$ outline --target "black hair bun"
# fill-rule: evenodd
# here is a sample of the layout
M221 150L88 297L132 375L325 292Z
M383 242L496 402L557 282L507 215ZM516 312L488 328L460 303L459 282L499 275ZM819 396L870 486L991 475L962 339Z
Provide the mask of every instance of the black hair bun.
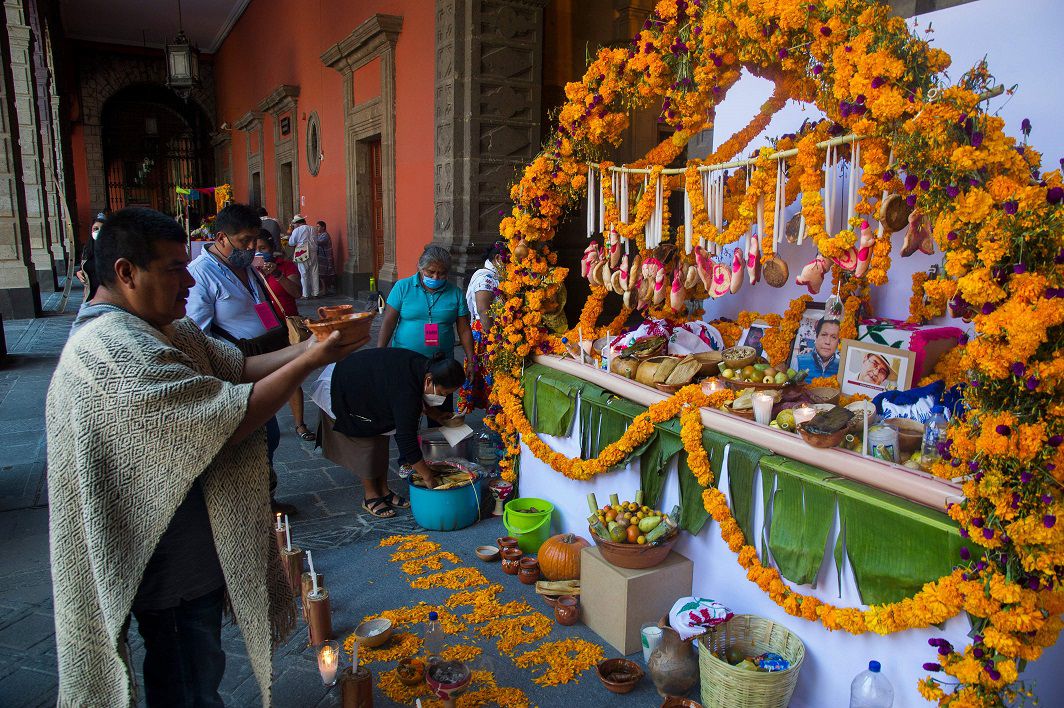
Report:
M431 356L430 361L434 363L437 362L442 361L447 358L445 352L441 350L438 350Z

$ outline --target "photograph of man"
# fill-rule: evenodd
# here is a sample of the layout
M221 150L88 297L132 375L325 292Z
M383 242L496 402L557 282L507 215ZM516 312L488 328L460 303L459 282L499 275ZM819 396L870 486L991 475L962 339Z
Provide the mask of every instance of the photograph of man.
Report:
M887 357L877 353L866 353L862 359L861 368L857 380L865 383L869 383L877 386L890 387L885 385L888 380L897 378L897 374L891 365Z
M809 370L809 378L826 377L832 377L838 375L839 362L840 322L836 320L822 318L815 324L813 344L812 348L797 357L797 370Z

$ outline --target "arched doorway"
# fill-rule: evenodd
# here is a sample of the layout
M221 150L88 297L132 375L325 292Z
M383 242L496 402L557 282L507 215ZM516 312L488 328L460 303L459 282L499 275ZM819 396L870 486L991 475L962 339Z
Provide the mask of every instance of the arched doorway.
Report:
M107 183L108 206L112 211L129 206L145 206L173 215L183 212L175 188L210 186L213 173L213 156L208 133L209 121L196 103L183 101L163 86L142 84L125 88L110 97L104 105L101 118L104 166ZM214 211L213 200L204 200L198 218ZM193 228L197 225L197 218L192 221Z

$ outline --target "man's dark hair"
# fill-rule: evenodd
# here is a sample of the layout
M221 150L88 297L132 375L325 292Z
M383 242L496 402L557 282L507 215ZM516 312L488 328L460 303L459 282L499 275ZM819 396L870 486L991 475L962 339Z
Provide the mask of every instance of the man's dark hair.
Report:
M266 208L264 207L259 207L258 210L258 215L261 217L268 217L268 212Z
M255 208L245 204L234 203L225 207L217 214L214 224L215 232L223 232L228 235L233 235L246 230L253 230L257 232L262 227L260 218Z
M94 246L94 254L96 273L100 283L109 285L115 282L114 265L122 257L143 270L157 257L156 241L169 241L185 244L186 235L179 224L172 218L158 211L146 208L130 207L114 213L104 222Z
M317 223L317 225L321 227L322 229L326 229L327 228L326 223L325 221L320 221L320 219Z
M263 240L270 244L272 250L274 246L272 234L268 230L264 229L261 229L256 237L255 241Z
M815 334L817 337L820 333L823 325L828 324L832 324L837 325L841 327L840 321L835 319L822 318L817 321L815 328Z

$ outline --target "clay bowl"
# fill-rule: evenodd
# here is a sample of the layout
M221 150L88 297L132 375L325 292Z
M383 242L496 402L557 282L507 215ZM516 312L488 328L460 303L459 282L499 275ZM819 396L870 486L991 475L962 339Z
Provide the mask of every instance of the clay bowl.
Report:
M832 387L808 387L804 390L810 398L812 403L824 404L823 403L836 405L840 397L840 389Z
M499 560L500 556L500 550L495 546L488 545L484 546L478 546L475 550L476 555L481 561L488 562Z
M605 541L595 537L593 531L591 533L604 559L615 566L630 569L643 569L653 567L665 560L678 538L679 534L675 532L672 538L658 545L643 545Z
M378 618L361 623L355 630L356 641L361 645L368 648L374 648L382 645L390 639L394 630L394 626L391 620L382 618Z
M665 698L660 708L703 708L702 704L690 699L683 698L672 696L670 696Z
M719 371L719 365L722 360L722 354L718 351L711 351L698 353L691 355L701 364L701 368L697 376L716 376Z
M894 429L898 432L899 442L899 446L902 452L910 454L921 448L924 431L924 425L916 421L902 418L889 418L884 421L884 424Z
M313 321L307 320L306 325L318 341L325 341L333 331L340 331L342 343L353 343L369 336L370 328L375 317L376 312L361 312L324 320Z
M825 449L836 447L844 440L849 431L849 427L845 427L839 431L831 434L817 434L810 432L806 428L806 424L802 423L797 426L797 430L804 441L808 444L813 447Z
M754 382L743 382L732 379L722 379L726 387L738 392L748 389L760 390L774 390L781 391L789 386L793 386L793 384L773 384Z
M398 662L396 673L398 678L405 686L412 687L418 686L423 684L425 680L425 666L424 661L415 657L407 657Z
M468 667L462 662L443 661L436 664L427 671L425 677L426 683L432 692L441 700L451 700L463 692L471 682L472 674ZM434 677L440 673L449 670L459 670L460 679L453 682L443 682Z
M756 351L751 347L739 346L726 349L722 354L722 360L725 367L733 370L737 369L741 369L754 363L758 358Z
M686 384L669 385L662 383L655 383L654 386L659 390L665 393L674 394L684 387Z
M341 304L343 305L327 306L318 307L317 311L319 318L323 320L334 318L354 313L354 306L350 304Z
M598 676L603 684L610 692L618 694L625 694L632 691L645 675L643 671L635 662L622 658L606 659L597 665Z
M541 596L549 607L554 608L557 606L558 600L564 595L555 595L545 594Z

